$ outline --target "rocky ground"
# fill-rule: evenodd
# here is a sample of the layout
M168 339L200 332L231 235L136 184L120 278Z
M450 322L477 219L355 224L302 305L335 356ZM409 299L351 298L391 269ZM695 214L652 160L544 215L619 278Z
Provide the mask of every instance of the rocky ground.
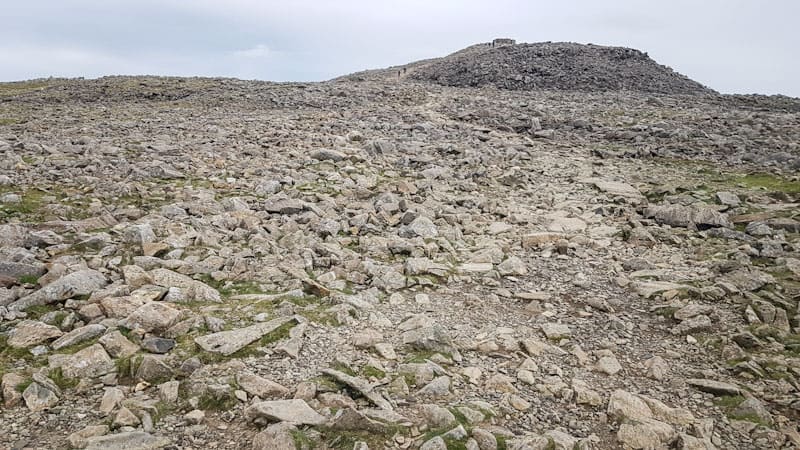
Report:
M514 90L565 90L585 92L630 91L670 94L695 95L716 94L712 90L654 61L645 53L631 48L560 42L542 42L507 45L488 43L477 44L443 57L413 62L402 66L361 72L340 77L347 80L406 77L418 81L454 87L491 87Z
M315 84L281 84L218 79L114 78L0 84L0 349L2 448L343 449L779 449L800 447L800 221L800 102L788 98L666 95L631 92L587 93L456 88L420 83L403 74L395 79L360 78Z

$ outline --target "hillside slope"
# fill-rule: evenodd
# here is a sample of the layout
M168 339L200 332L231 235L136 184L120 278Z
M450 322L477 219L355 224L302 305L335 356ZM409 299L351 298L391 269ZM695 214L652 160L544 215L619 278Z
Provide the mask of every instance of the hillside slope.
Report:
M456 87L494 87L513 90L532 90L536 89L580 91L630 91L682 95L715 94L713 90L652 60L647 54L635 49L587 44L546 42L539 43L493 46L489 43L474 45L444 57L415 62L407 65L374 71L360 72L342 78L349 80L367 80L399 78Z

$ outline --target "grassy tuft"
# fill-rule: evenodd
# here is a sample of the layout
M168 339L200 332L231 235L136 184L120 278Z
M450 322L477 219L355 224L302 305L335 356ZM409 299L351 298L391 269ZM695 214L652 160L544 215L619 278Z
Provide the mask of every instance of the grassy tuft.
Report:
M22 382L18 384L14 387L17 392L21 393L23 392L32 384L33 380L29 378Z
M68 378L63 375L61 368L56 368L49 371L48 376L59 388L63 390L73 388L78 384L79 380L72 378Z

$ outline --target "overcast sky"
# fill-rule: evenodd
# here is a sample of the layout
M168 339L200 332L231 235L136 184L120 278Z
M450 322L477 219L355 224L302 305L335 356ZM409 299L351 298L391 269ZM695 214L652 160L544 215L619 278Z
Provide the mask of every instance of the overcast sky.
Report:
M628 46L648 52L655 60L721 92L800 95L800 0L546 0L497 0L483 1L461 0L217 0L1 0L3 23L0 29L0 80L7 81L50 76L89 77L118 74L142 74L195 76L223 76L280 81L317 81L364 69L384 67L444 55L474 43L490 41L493 37L510 37L522 42L561 41Z

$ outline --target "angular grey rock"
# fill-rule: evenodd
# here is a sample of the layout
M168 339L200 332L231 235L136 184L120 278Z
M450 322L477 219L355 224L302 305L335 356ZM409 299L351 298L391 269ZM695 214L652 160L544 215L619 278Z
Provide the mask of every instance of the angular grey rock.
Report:
M733 396L741 394L741 389L738 387L732 384L724 382L707 379L686 379L687 384L701 391L713 394L719 396Z
M298 399L293 399L289 400L279 400L258 402L251 405L245 409L245 417L250 421L261 419L274 422L288 422L299 425L312 425L317 426L326 423L327 419L312 409L305 401Z
M499 273L504 276L515 275L522 276L520 275L525 275L528 271L526 264L518 257L512 256L499 264L497 268Z
M312 152L310 156L314 159L322 161L331 161L338 162L344 160L348 156L341 152L335 150L327 149L319 149Z
M671 329L671 333L678 335L684 335L704 331L710 329L713 325L711 319L705 315L698 315L685 320Z
M43 410L48 409L58 403L59 398L56 392L46 386L34 381L23 391L22 396L28 409L33 412L43 411Z
M574 233L582 231L587 228L587 223L578 218L564 217L553 219L547 226L547 230L551 232L564 233Z
M203 336L196 337L193 341L204 350L209 352L218 353L227 356L232 354L282 326L292 322L299 323L295 317L280 317L267 322L257 324L243 328L215 333Z
M734 228L727 215L721 213L710 207L705 206L659 205L652 205L645 208L643 212L645 217L654 219L658 222L664 224L677 227L686 227L695 226L699 229L705 229L713 227L717 227Z
M422 446L420 446L420 450L447 450L447 446L444 440L441 436L435 436L422 444Z
M364 380L333 369L326 369L321 372L349 386L359 392L372 403L382 409L392 411L393 407L390 402L383 397L379 392L375 391L375 386Z
M30 320L24 320L18 324L9 334L7 343L10 347L19 348L26 348L34 346L55 338L62 336L63 332L55 326L49 325L42 322Z
M116 371L114 362L105 350L101 344L97 343L80 350L64 359L60 364L61 369L64 377L69 378L96 378L107 374Z
M190 300L202 302L222 302L221 294L215 289L201 282L167 269L160 268L152 270L148 273L153 284L168 288L180 288Z
M421 215L408 225L402 228L399 233L401 237L409 237L434 238L439 235L438 229L431 219Z
M102 336L98 342L102 344L111 357L116 358L125 358L134 354L141 348L129 340L117 329Z
M167 363L168 361L165 356L150 354L142 356L140 363L136 369L135 378L141 380L152 382L160 382L172 378L174 374L172 367Z
M584 180L592 184L601 191L616 197L622 197L634 204L645 203L646 199L638 189L626 183L607 180L594 179Z
M290 390L273 381L248 372L243 372L236 375L236 381L240 388L249 394L263 399L269 399L285 397L289 395Z
M139 307L127 317L120 322L121 325L131 329L139 329L145 332L157 332L164 331L175 324L180 318L180 311L166 303L153 301L145 304Z
M623 444L624 448L637 449L649 449L664 448L678 439L678 435L675 429L669 424L650 418L637 418L622 423L617 433L617 438L619 442Z
M108 435L88 438L87 443L86 450L158 450L170 445L171 441L167 437L155 436L148 433L140 431L132 431Z
M434 428L441 428L455 425L458 422L452 412L446 408L433 404L427 404L421 406L420 410L428 425Z
M292 450L296 449L294 434L299 430L293 423L281 422L270 425L265 429L257 434L253 439L251 450L276 450L281 449Z
M100 405L98 409L101 413L108 415L116 408L125 397L121 389L114 387L107 387L101 399Z
M107 285L107 280L103 274L95 270L89 269L85 269L66 275L51 283L46 285L37 291L16 301L9 306L9 310L24 310L32 306L48 304L78 296L89 295Z
M127 243L142 246L142 245L154 242L156 237L150 224L148 223L141 224L135 224L128 227L122 232L123 240Z
M85 448L88 444L88 438L102 436L108 433L109 429L108 425L90 425L69 435L67 439L72 448L80 449Z
M451 337L443 327L437 324L408 330L403 332L401 337L403 344L409 345L420 350L427 350L445 353L451 353L454 349Z
M71 346L94 338L101 335L106 331L106 326L99 324L91 324L77 328L63 335L50 344L54 350L59 350L65 347Z
M564 338L568 338L572 336L572 331L570 326L566 324L556 323L546 323L541 325L542 331L548 339L552 339L555 340Z
M608 403L607 410L608 417L618 421L622 421L626 419L639 419L652 417L652 412L650 408L644 400L638 396L623 390L617 390L612 393Z
M18 262L6 260L0 260L0 278L5 277L18 280L24 277L32 277L37 278L43 275L48 271L45 265L37 261L25 262Z
M265 201L263 206L264 210L271 213L275 213L283 215L292 215L297 214L307 209L306 204L299 200L285 197L280 197L284 194L280 196L276 196Z
M737 195L730 192L720 191L715 194L715 200L720 204L733 207L739 206L741 201Z
M143 339L141 344L141 348L151 353L163 354L167 353L175 347L176 343L174 339L155 337L151 336Z
M11 408L19 404L23 399L22 394L18 391L18 386L22 385L26 380L26 378L16 373L11 372L3 374L0 384L0 393L2 393L3 403L6 408Z
M731 414L732 417L754 417L763 423L768 425L772 425L774 421L772 414L767 409L761 401L753 397L748 397L733 410Z
M451 379L447 376L441 376L436 378L420 389L417 393L418 396L425 397L442 397L449 396L450 394Z

